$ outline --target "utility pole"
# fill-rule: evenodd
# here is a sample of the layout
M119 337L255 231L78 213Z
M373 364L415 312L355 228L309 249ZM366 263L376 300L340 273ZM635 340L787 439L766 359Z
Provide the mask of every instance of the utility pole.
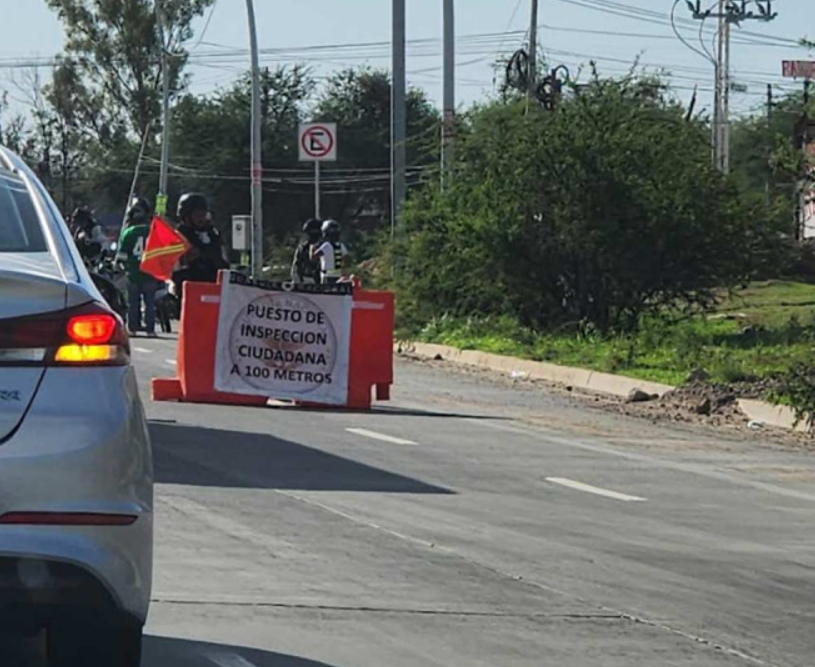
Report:
M716 66L716 98L713 127L713 150L715 166L724 173L728 173L730 165L730 121L729 116L731 85L730 66L731 47L730 38L732 24L739 24L743 21L756 20L767 22L774 20L778 15L773 10L773 0L719 0L716 12L712 9L704 10L702 6L703 0L686 0L695 18L703 21L709 18L718 18L718 50Z
M730 101L731 85L730 66L731 44L730 38L731 32L731 20L729 14L725 19L722 28L723 32L722 37L724 44L724 62L722 68L722 82L721 115L720 119L721 129L720 170L726 174L730 172Z
M443 45L444 57L443 66L444 72L443 95L442 153L441 185L443 189L448 185L452 177L454 161L455 109L455 69L456 65L455 52L455 0L443 0Z
M401 213L407 195L406 174L406 136L407 132L406 109L406 0L392 0L392 52L392 118L391 155L392 186L391 229L392 237L396 232L398 218Z
M255 279L262 278L264 261L263 242L263 218L262 199L263 195L262 184L263 173L262 160L262 119L259 50L253 0L246 0L251 51L252 70L251 173L252 184L251 193L252 217L252 274Z
M810 97L810 81L807 77L804 82L803 97L803 112L795 131L796 141L800 142L800 148L802 152L802 170L796 204L796 230L797 240L802 241L807 238L807 223L812 217L812 211L814 198L811 183L810 150L810 139L811 123L808 110Z
M767 152L768 157L772 153L773 147L773 135L772 130L774 97L773 84L767 84L767 135L768 139ZM773 190L771 180L772 176L772 172L768 170L768 174L765 187L768 203L769 203L772 191Z
M162 69L163 91L162 122L162 143L159 190L156 202L155 211L157 215L164 217L167 213L170 147L171 124L170 95L170 59L168 51L169 46L167 18L161 5L161 0L156 1L156 11L162 49Z
M531 13L529 47L529 67L528 98L530 101L534 99L537 91L538 69L538 29L539 7L539 0L532 0L531 7Z

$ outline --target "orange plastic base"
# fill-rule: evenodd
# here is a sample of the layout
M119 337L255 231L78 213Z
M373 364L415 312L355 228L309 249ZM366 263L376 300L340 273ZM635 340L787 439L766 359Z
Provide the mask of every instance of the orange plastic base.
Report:
M182 401L183 395L180 379L175 378L156 378L151 381L151 399L158 402L167 401Z

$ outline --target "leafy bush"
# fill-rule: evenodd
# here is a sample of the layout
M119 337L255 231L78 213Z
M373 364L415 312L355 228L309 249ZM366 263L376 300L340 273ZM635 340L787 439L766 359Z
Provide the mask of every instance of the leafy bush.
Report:
M810 363L797 363L785 374L781 378L779 387L772 395L776 402L792 406L796 414L797 423L804 423L811 428L815 425L815 367Z
M475 110L465 122L457 152L459 162L454 184L442 192L430 185L410 202L402 219L403 233L394 249L401 306L414 321L427 321L435 316L506 315L540 331L566 325L602 331L635 329L644 314L659 312L667 306L690 311L712 305L719 288L739 284L750 270L749 256L763 227L764 205L710 168L708 135L703 124L684 120L683 109L667 99L658 83L630 79L611 81L598 79L564 102L557 113L527 113L524 104L498 103ZM696 342L689 339L679 353L694 356Z

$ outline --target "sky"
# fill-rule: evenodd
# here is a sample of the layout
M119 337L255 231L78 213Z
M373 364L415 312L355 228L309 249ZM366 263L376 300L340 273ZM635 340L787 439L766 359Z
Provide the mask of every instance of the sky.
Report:
M687 101L695 84L701 89L698 109L711 107L714 68L707 59L678 41L669 22L673 0L540 0L540 42L549 63L567 65L574 76L586 77L585 65L595 58L602 74L623 74L638 57L642 66L670 70L677 95ZM343 67L365 64L388 68L392 4L387 0L255 0L260 40L265 64L307 62L319 79ZM795 46L795 40L808 35L815 37L810 0L774 0L778 18L769 24L755 21L733 30L733 81L747 86L747 91L734 94L733 107L737 115L759 110L765 102L768 83L778 96L802 85L781 77L781 60L815 58L815 54ZM457 102L462 108L495 92L495 61L523 46L530 18L530 0L457 0ZM193 54L193 91L201 94L229 84L248 64L245 0L217 0L212 10L196 23L197 35L189 45ZM0 7L15 17L0 26L0 86L5 88L16 70L10 67L33 57L51 57L60 51L63 39L62 28L43 0L0 0ZM407 0L409 52L408 57L409 84L423 87L436 104L441 100L441 0ZM676 11L677 27L690 45L700 50L699 28L713 28L693 20L684 0L679 1ZM705 41L709 48L711 34L708 30Z

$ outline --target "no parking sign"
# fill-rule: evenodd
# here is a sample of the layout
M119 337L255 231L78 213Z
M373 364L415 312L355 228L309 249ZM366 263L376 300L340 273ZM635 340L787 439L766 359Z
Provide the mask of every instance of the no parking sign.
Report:
M300 126L299 141L299 147L300 161L307 162L325 162L337 160L337 126L333 123L321 123L319 124L308 124Z
M322 162L333 162L337 160L337 123L315 123L301 125L298 139L300 162L314 162L315 215L317 219L321 219L320 182L320 166Z

